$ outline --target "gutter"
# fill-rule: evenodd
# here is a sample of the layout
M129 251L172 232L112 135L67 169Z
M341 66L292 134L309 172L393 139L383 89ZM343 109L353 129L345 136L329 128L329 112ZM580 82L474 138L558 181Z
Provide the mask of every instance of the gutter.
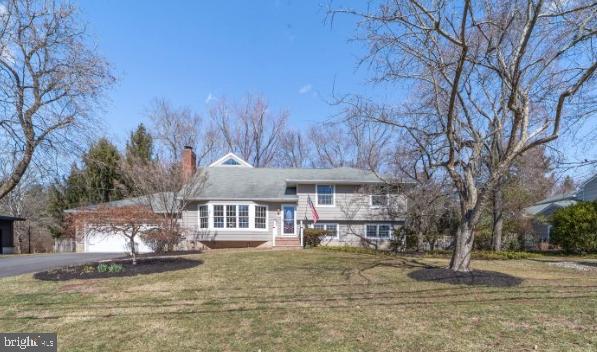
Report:
M299 197L289 198L257 198L253 197L249 198L227 197L193 197L188 200L201 201L266 201L275 202L294 201L298 201Z
M285 182L290 185L305 184L335 184L350 185L373 184L383 184L384 182L380 180L376 181L351 180L335 180L331 179L311 180L289 179L285 180Z

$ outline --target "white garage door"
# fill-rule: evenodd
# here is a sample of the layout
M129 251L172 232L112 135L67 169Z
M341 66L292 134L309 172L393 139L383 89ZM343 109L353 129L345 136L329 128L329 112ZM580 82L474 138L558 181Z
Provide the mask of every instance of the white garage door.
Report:
M85 252L92 253L112 253L129 252L128 242L129 240L125 237L121 235L112 233L93 233L95 234L86 236L85 243ZM137 253L147 253L152 252L151 248L145 243L141 239L137 238L135 242Z

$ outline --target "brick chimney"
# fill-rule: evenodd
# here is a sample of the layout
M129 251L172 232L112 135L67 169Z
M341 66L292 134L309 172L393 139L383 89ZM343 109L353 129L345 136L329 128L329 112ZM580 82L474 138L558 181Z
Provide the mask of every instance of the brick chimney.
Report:
M183 182L188 182L192 178L196 171L196 156L191 146L185 146L183 150L182 157L182 172Z

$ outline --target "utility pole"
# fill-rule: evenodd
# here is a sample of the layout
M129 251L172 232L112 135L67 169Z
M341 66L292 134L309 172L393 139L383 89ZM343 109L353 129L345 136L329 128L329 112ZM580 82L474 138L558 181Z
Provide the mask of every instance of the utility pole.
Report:
M29 222L28 227L28 253L31 254L31 227Z

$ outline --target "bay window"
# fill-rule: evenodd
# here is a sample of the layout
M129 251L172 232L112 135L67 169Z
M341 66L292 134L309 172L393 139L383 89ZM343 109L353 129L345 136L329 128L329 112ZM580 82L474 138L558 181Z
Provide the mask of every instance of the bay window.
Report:
M265 229L266 227L267 206L255 206L255 228L261 229Z
M239 205L238 208L238 214L239 218L238 225L239 223L239 228L249 228L249 206L247 205Z
M226 227L229 228L236 228L237 221L236 212L236 205L226 205Z
M202 205L200 206L199 207L199 227L204 229L209 227L208 205Z
M243 229L254 230L256 229L263 230L267 229L267 206L243 204L212 204L208 205L200 205L198 208L199 228L204 229L210 228L219 229Z
M214 228L224 228L224 206L222 205L214 205L213 210L214 208L214 217L213 224Z

